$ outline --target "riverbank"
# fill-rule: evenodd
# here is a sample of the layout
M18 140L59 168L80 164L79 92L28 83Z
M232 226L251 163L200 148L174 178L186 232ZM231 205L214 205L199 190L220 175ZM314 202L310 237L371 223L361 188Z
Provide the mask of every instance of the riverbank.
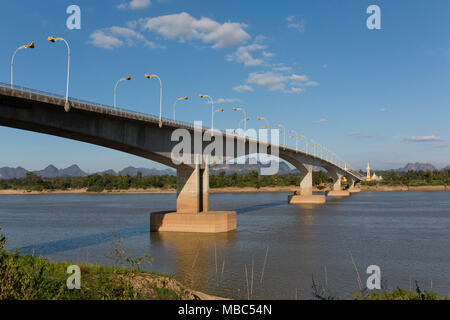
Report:
M117 194L172 194L177 193L175 189L154 188L146 189L136 189L132 188L125 190L106 190L99 192L88 192L86 188L81 189L53 190L34 191L19 189L8 189L0 190L0 195L36 194ZM249 187L236 187L214 188L210 189L210 193L281 193L293 193L299 188L295 186L275 186L273 187L263 187L259 188ZM396 192L419 191L450 191L450 186L399 186L377 185L373 186L363 185L360 188L361 192ZM313 188L313 192L325 192L330 190L330 188Z
M229 300L186 288L181 283L169 276L130 268L114 267L86 264L77 264L80 270L80 289L70 291L67 287L67 280L70 275L66 272L68 267L75 264L68 262L55 262L42 258L29 255L23 256L0 249L0 300Z

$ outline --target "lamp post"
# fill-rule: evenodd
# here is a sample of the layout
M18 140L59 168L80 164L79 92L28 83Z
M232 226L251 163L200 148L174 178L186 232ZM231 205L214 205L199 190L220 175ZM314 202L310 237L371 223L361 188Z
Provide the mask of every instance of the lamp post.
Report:
M249 118L245 118L240 120L238 128L240 129L241 124L244 120L244 127L246 127L246 122L250 120ZM245 128L244 130L246 130Z
M211 130L213 133L214 127L214 102L213 100L209 95L199 94L199 97L202 98L209 98L210 101L212 106L211 113L212 113L211 120Z
M298 139L297 141L296 136L289 136L289 138L294 139L295 139L296 151L297 153L298 151Z
M116 92L118 84L123 81L127 81L131 80L131 76L127 76L127 77L121 79L116 82L114 89L114 109L116 109Z
M15 50L12 56L11 63L11 89L13 89L13 68L14 60L16 53L20 50L28 48L32 48L31 49L35 47L34 42L32 42L26 45L21 46Z
M48 39L49 41L54 43L57 41L62 41L66 44L68 52L67 77L66 93L65 110L67 113L70 109L70 108L68 100L69 82L70 64L70 47L67 41L63 38L59 37L55 37L49 36Z
M298 134L295 130L288 130L289 133L295 133L295 138L299 135ZM296 142L296 151L298 151L298 146L297 139L295 139Z
M158 75L154 74L145 74L145 77L149 79L153 78L157 78L159 80L160 86L160 109L159 122L159 126L161 129L162 125L162 82Z
M216 110L215 111L213 114L213 115L217 112L224 112L224 109L222 108L220 108Z
M240 120L239 124L239 128L240 128L240 124L242 121L242 120L247 118L246 112L244 108L240 107L233 108L234 111L242 111L244 115L244 118ZM246 122L244 122L244 131L246 131Z
M173 105L173 119L175 122L175 106L178 101L184 100L188 100L188 96L184 96L186 97L181 97L175 100L174 104Z
M285 147L286 145L286 131L283 125L277 124L275 124L274 127L275 127L281 128L280 127L284 130L280 131L280 133L283 133L283 143Z

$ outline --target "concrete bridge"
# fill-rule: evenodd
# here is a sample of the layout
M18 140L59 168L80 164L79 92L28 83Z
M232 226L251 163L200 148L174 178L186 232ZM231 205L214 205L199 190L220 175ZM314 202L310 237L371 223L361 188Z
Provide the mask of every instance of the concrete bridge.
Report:
M355 185L364 178L356 172L348 170L346 164L326 159L288 147L234 134L228 134L217 130L212 133L207 129L196 127L190 124L164 119L161 128L159 124L159 117L124 110L71 98L69 112L64 111L65 97L20 87L10 88L10 84L0 84L0 125L57 136L89 143L125 152L158 162L177 169L177 195L176 212L151 213L151 231L214 232L224 232L236 229L236 214L232 212L210 212L209 207L209 167L220 161L225 161L235 157L239 148L246 155L257 153L271 154L274 149L278 150L278 156L291 164L300 171L301 182L297 192L289 197L288 201L293 204L304 203L325 203L325 195L312 195L312 172L314 167L323 167L333 179L333 189L327 196L347 196L352 192L357 192ZM217 150L205 156L205 152L212 142L202 141L199 149L192 140L188 156L192 160L177 164L173 162L172 151L179 141L172 141L172 134L177 129L184 129L192 135L208 136L222 148L223 158L219 159L216 155ZM341 181L344 176L349 183L350 189L342 190Z

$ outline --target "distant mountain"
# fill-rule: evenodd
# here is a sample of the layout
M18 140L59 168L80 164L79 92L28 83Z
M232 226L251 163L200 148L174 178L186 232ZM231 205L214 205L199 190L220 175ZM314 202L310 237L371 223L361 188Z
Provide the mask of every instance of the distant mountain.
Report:
M430 171L437 170L432 164L426 163L409 163L403 168L402 168L395 170L401 172L416 171Z
M167 175L176 175L176 171L173 169L165 169L161 170L153 168L150 169L146 168L137 168L130 166L118 172L118 175L125 176L125 175L136 176L138 172L141 172L143 177L144 176Z
M450 165L446 167L441 170L450 170Z
M242 164L219 164L215 166L210 168L210 173L217 174L223 171L227 174L235 174L233 173L243 174L250 173L254 171L260 173L261 168L270 166L270 164L262 164L258 162L257 164L248 164L250 163ZM298 171L295 169L291 169L287 164L283 162L279 162L279 169L278 174L283 175L290 174Z
M25 176L28 171L25 169L21 167L14 168L8 167L4 167L0 168L0 179L8 179L21 178L25 177Z
M97 172L97 174L102 175L102 174L106 174L117 175L117 172L111 169L103 171L100 172Z
M73 178L78 177L83 177L89 174L80 169L78 165L73 165L67 168L61 169L56 168L54 165L50 165L45 168L46 169L34 171L32 172L36 175L45 178L64 178L69 177ZM96 173L101 174L125 175L136 176L139 171L142 172L142 176L172 175L176 175L176 171L172 169L163 169L161 170L153 168L150 169L146 168L140 168L128 167L118 172L118 173L111 169ZM14 168L8 167L0 168L0 179L12 179L17 178L17 179L25 177L29 171L21 167Z

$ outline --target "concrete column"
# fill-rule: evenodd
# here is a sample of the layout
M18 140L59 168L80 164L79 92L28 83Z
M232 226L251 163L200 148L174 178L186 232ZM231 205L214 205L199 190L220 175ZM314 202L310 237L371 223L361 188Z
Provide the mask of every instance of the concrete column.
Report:
M354 179L352 178L347 178L348 180L349 186L348 191L351 193L356 193L360 192L360 189L356 187L356 183Z
M344 197L350 195L349 191L343 190L342 189L341 182L343 175L332 168L326 168L326 169L332 178L333 179L333 183L332 190L327 193L328 196Z
M198 164L195 168L183 167L179 167L177 170L177 213L198 213L201 211L200 192L200 169Z
M201 199L202 203L202 212L209 212L209 167L209 163L205 163L205 167L202 171L202 195Z
M300 172L300 183L299 190L293 195L288 196L288 200L289 204L322 204L326 202L325 195L313 195L312 190L312 181L313 165L307 165L303 164L297 166Z
M299 195L305 196L309 196L312 195L312 176L313 166L309 165L303 165L306 169L306 171L300 171L300 188Z

